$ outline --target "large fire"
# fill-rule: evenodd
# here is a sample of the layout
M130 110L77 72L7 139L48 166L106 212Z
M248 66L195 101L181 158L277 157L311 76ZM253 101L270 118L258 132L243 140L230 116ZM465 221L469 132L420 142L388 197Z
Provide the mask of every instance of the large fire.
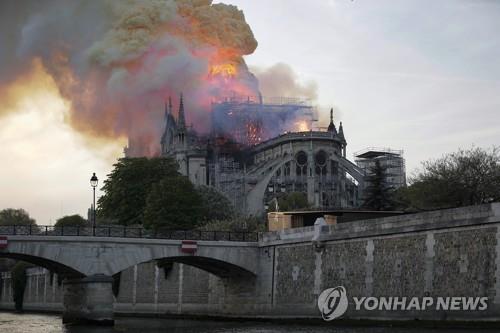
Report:
M43 6L35 6L36 1L25 5L29 15L11 15L20 20L7 26L15 31L5 31L6 34L21 37L9 39L12 45L1 45L11 56L4 66L9 72L0 83L0 98L19 83L19 78L29 76L30 65L34 58L55 83L60 95L70 103L71 109L64 118L72 127L90 137L114 139L126 137L137 144L136 151L138 155L154 155L159 153L159 138L163 129L163 104L171 95L177 105L180 91L184 93L188 124L201 132L209 132L211 103L224 101L230 96L260 96L257 79L248 69L243 56L253 53L258 45L242 11L233 5L213 4L211 0L161 0L97 1L75 0L65 4L65 11L61 13L59 2L50 2ZM249 127L247 131L253 142L259 142L260 135ZM15 0L3 0L12 2L11 8L16 8ZM305 128L302 123L297 128L301 130Z
M101 137L114 139L125 136L139 144L138 155L156 155L159 150L159 138L163 129L163 104L170 95L176 104L180 92L184 93L188 120L198 131L208 131L210 124L210 106L212 102L233 94L258 95L258 83L246 66L243 56L252 53L258 45L242 13L237 7L223 4L212 4L212 0L160 0L98 1L74 0L61 11L59 2L49 2L44 6L38 6L35 1L25 5L26 16L12 14L13 19L19 17L19 21L8 25L14 31L5 31L6 34L21 37L9 39L12 45L1 45L4 50L14 50L8 64L3 64L9 71L8 75L0 76L0 96L4 96L19 84L19 78L29 76L32 69L29 65L36 57L40 64L55 83L62 97L70 102L71 109L65 118L74 128L90 137ZM17 8L14 2L5 8Z
M218 65L212 65L210 68L210 75L213 76L221 75L223 77L230 78L234 78L237 74L237 70L235 65L233 64L220 64Z

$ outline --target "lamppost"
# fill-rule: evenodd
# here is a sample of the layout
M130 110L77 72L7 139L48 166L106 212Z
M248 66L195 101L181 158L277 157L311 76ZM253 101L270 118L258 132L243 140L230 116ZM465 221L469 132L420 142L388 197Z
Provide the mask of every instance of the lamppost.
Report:
M93 221L92 225L93 229L93 236L95 236L95 232L96 216L95 197L95 188L97 187L98 183L98 179L95 173L94 172L90 180L90 184L93 189Z

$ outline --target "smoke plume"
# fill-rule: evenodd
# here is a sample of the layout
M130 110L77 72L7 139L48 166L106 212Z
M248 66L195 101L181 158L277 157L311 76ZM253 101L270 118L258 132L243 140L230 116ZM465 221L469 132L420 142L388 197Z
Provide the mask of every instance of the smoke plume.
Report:
M256 67L252 67L251 70L258 77L260 91L263 95L272 97L285 96L291 96L315 100L317 99L317 84L313 81L301 82L297 75L289 65L284 63L278 63L266 69Z
M16 103L16 88L40 81L36 73L48 73L56 83L60 93L72 105L67 120L75 129L89 136L107 138L128 137L140 147L140 154L153 155L158 154L158 141L163 125L163 103L170 95L178 103L178 93L184 93L189 122L198 130L207 130L206 126L211 102L232 94L258 95L258 82L246 66L243 56L255 51L257 43L243 13L234 6L222 4L212 4L212 0L147 0L98 1L32 0L5 0L0 2L1 21L0 78L0 116Z

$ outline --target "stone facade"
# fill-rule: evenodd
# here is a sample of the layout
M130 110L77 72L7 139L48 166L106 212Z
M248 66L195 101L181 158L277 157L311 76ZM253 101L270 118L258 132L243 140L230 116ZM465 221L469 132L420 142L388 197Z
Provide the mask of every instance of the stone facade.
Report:
M294 128L287 128L285 132L278 132L272 137L263 137L251 142L244 140L230 131L218 132L215 128L210 135L200 135L186 124L184 104L181 96L177 118L173 116L171 100L165 111L165 129L161 139L161 155L174 158L178 162L180 173L188 177L194 185L206 185L215 187L229 199L240 213L247 215L258 215L263 213L266 204L286 193L299 192L306 194L310 205L319 208L347 208L358 207L361 203L359 198L362 191L364 182L362 170L346 158L346 141L341 122L338 133L333 121L333 113L331 117L330 125L326 131L306 131L296 132ZM253 108L268 108L268 106L253 103L247 104L237 104L242 113L250 112L259 113ZM239 130L249 125L247 117L243 117L237 123ZM294 111L290 105L273 105L274 109ZM227 114L223 112L228 121L237 117L230 111L233 106L230 105Z

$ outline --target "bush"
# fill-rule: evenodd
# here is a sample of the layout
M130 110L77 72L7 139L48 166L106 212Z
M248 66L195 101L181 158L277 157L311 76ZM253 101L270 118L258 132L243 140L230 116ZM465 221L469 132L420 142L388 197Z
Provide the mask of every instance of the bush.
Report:
M307 197L307 194L302 192L291 192L280 195L277 199L279 212L280 211L308 210L310 207ZM276 202L273 200L267 204L269 205L268 211L273 212L276 210Z
M198 228L199 230L208 231L225 231L248 232L262 232L266 231L265 219L253 216L248 217L238 216L233 217L233 218L225 220L217 220L209 222Z
M56 227L79 227L87 226L87 222L84 218L79 215L75 214L75 215L64 216L64 217L58 219L55 224Z
M203 219L208 222L219 220L225 220L230 219L235 216L235 211L233 206L229 200L221 193L213 187L205 186L201 186L197 188L197 190L201 197L203 209Z

